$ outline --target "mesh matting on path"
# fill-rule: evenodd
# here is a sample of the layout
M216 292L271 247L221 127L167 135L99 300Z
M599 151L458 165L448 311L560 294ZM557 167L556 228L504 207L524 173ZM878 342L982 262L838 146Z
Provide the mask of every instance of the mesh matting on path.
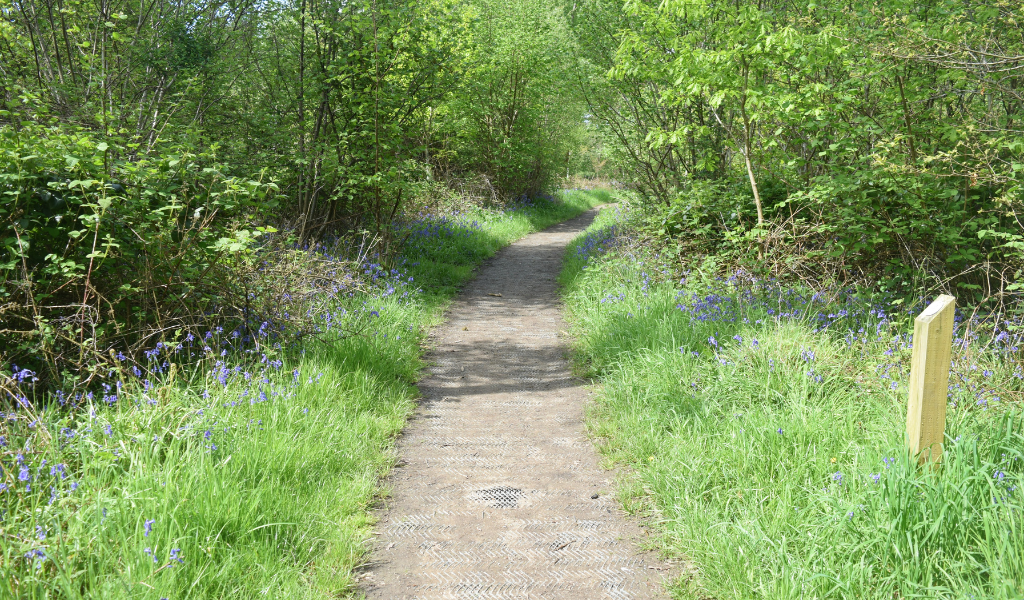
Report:
M597 456L585 434L582 417L586 393L571 377L556 285L566 244L589 223L596 211L528 237L508 247L487 263L451 307L448 321L432 334L435 346L427 358L432 367L419 386L424 399L397 444L403 462L389 478L394 491L381 515L373 559L361 576L362 589L369 597L389 600L408 599L546 598L567 600L600 598L643 599L660 597L664 565L649 555L640 553L634 544L643 534L604 493L611 491L610 475L599 468Z

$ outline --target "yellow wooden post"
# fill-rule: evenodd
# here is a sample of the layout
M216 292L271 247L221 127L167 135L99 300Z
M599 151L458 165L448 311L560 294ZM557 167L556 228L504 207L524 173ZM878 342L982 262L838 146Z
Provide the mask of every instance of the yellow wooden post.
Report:
M915 320L907 420L907 430L909 449L913 456L918 456L920 462L931 461L937 463L941 460L942 446L944 435L955 305L955 297L942 295L927 307Z

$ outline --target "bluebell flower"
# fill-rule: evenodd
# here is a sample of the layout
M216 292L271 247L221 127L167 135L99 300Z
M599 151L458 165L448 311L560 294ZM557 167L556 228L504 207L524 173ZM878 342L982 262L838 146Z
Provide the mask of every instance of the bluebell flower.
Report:
M40 549L34 549L27 552L24 556L28 559L38 559L42 561L46 559L46 555L44 551ZM41 565L37 565L38 569Z

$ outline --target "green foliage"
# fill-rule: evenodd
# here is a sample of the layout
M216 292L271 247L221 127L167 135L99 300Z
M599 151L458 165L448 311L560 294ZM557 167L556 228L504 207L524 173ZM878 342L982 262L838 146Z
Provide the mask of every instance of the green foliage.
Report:
M545 189L559 170L566 168L567 154L572 150L573 134L581 125L582 108L566 87L570 57L564 20L556 5L538 0L486 1L476 2L469 11L471 21L470 66L465 75L464 91L451 103L451 123L454 127L445 132L453 138L453 151L464 166L487 175L499 189L516 194L524 193L535 194Z
M99 140L87 131L70 132L58 126L46 126L30 120L17 125L0 125L0 236L4 240L0 266L0 301L5 307L0 337L4 358L40 373L52 384L60 377L89 379L112 345L127 350L153 334L160 338L167 329L184 326L213 303L216 295L195 298L210 288L214 265L250 244L253 234L238 226L249 220L263 221L276 206L276 187L272 182L225 176L213 153L192 155L186 147L166 147L157 157L123 160L123 148Z
M612 168L619 171L621 178L650 197L664 200L673 196L692 171L698 155L688 156L672 145L656 146L647 142L648 131L653 128L674 128L686 115L676 107L660 102L660 92L657 82L640 73L634 74L619 72L611 76L621 38L641 26L623 11L623 3L617 0L590 0L583 2L575 2L566 10L576 62L572 80L579 88L587 104L594 136L605 150L605 156L613 163ZM707 148L694 146L692 150L699 153L699 160L709 160L711 156Z
M953 281L965 296L978 286L999 289L998 270L1007 270L1003 281L1020 268L1021 253L1011 244L1020 231L1021 173L1019 66L1024 58L1020 29L1024 16L1016 3L997 1L969 7L960 3L854 3L826 9L814 3L627 2L619 15L613 3L594 0L580 3L571 22L587 66L580 81L597 115L619 144L619 153L643 194L667 207L671 221L684 211L708 247L742 230L746 257L761 259L771 244L799 255L811 248L842 258L846 267L899 278L929 272L937 281L971 270L976 274ZM718 200L707 198L708 180L723 194Z
M0 260L0 362L30 368L55 387L61 380L91 382L109 365L110 351L127 352L132 360L154 340L175 338L219 319L257 327L271 312L300 334L296 306L275 308L271 300L297 271L288 244L370 235L386 263L401 251L397 230L433 188L465 197L482 183L493 207L526 193L535 196L552 184L580 139L581 104L560 85L570 60L562 14L543 3L442 0L302 0L270 4L202 2L181 6L161 1L143 8L121 0L99 5L73 0L0 3ZM262 237L267 228L285 230L285 235Z
M404 1L303 2L298 6L283 5L266 16L277 26L272 36L261 39L252 59L268 58L279 73L292 73L279 81L297 94L297 104L274 88L278 81L268 79L260 69L251 69L246 76L260 93L251 98L254 116L259 115L258 103L267 99L298 114L296 122L273 119L253 123L246 140L247 152L272 155L271 161L294 164L290 175L301 219L346 217L366 220L380 231L394 216L403 196L409 198L409 183L421 179L430 166L416 162L429 156L431 115L457 89L467 61L460 38L467 34L461 6L448 0L422 2ZM290 40L292 53L283 56L275 52L283 37ZM287 144L288 153L280 157L281 143Z

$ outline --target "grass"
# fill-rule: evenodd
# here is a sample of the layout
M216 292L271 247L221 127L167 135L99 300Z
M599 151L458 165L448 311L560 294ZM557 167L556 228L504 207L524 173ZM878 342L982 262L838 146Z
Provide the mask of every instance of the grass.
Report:
M475 209L456 217L423 219L398 269L366 268L375 291L350 298L328 310L365 322L365 333L309 346L303 351L272 354L220 351L232 347L230 331L153 349L148 372L111 374L108 387L78 398L50 397L7 409L0 420L0 598L321 598L355 596L355 570L366 558L373 519L370 510L381 493L381 479L394 464L393 441L413 408L424 334L439 321L447 302L482 260L523 235L576 215L606 199L598 193L565 192L561 201L520 204L505 212ZM195 370L176 369L186 353L210 356Z
M905 455L904 432L912 312L870 303L843 289L821 294L738 275L724 280L694 271L679 280L653 256L630 245L628 215L608 209L568 250L562 282L574 334L577 370L599 378L603 385L587 421L608 460L629 467L618 488L626 508L650 516L661 550L689 565L669 589L674 598L1021 598L1024 593L1024 432L1020 336L999 323L986 337L970 333L979 324L959 322L952 366L944 462L940 470L917 469Z

